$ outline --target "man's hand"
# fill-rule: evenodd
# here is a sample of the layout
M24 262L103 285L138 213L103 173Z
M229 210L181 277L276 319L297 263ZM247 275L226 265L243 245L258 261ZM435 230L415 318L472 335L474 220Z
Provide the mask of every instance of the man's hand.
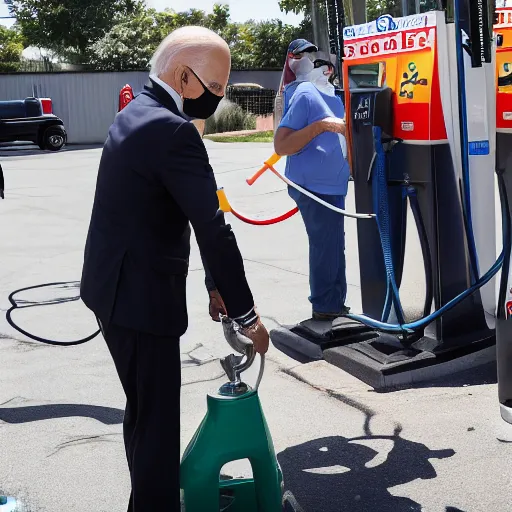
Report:
M241 330L241 334L242 334L252 340L255 349L259 354L264 355L268 351L269 345L269 335L267 330L258 317L258 319L255 324L247 328Z
M217 290L212 290L214 291L209 292L210 300L209 309L209 313L213 321L220 322L220 314L226 315L226 308L222 298Z
M346 127L345 123L342 119L333 117L329 117L317 122L322 128L324 132L326 131L340 134L345 135L346 131Z

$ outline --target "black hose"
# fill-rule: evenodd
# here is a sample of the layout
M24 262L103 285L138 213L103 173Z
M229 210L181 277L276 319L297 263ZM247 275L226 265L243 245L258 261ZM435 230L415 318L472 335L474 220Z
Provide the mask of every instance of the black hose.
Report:
M501 281L498 295L497 314L498 318L507 319L507 313L505 309L506 298L508 289L508 282L510 266L510 249L505 254L505 255L501 272ZM506 215L509 220L505 228L508 233L508 239L512 240L512 227L510 221L510 206L505 182L503 174L505 170L501 169L497 171L498 186L502 205L502 215Z
M40 302L35 302L27 305L19 306L15 299L15 296L20 293L25 291L37 289L54 286L78 285L78 282L57 282L53 283L50 283L22 288L11 293L8 298L11 306L6 313L6 319L10 326L25 336L31 339L45 344L57 346L73 346L83 344L95 338L100 333L100 329L85 338L75 341L63 342L45 339L27 332L16 324L12 318L12 312L17 309L23 309L31 307L60 304L80 300L80 296L54 301Z
M423 316L428 316L430 313L433 300L433 275L432 254L429 242L426 227L421 212L417 196L416 189L410 186L407 189L407 194L416 224L423 256L425 272L426 288L424 311Z

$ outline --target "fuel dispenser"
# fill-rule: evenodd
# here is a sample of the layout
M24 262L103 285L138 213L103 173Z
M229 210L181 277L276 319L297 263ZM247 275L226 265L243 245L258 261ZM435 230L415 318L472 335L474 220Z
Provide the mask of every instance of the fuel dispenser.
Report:
M496 170L502 177L507 193L507 201L512 195L512 28L512 7L504 7L496 9L495 38L496 42L497 94L497 147ZM510 319L512 314L512 279L510 261L510 250L505 255L498 296L496 330L498 374L498 391L501 416L507 423L512 423L512 323Z
M326 359L378 389L453 372L494 358L496 297L494 278L503 263L503 254L496 260L495 209L496 106L494 52L491 35L493 8L485 2L455 1L451 19L448 11L434 11L397 18L385 15L372 22L344 28L344 84L358 70L374 69L375 83L345 89L348 134L357 212L375 212L377 221L357 220L363 315L348 315L332 323L307 320L295 326L278 328L270 334L276 347L300 360ZM421 246L421 257L415 263L425 273L425 295L420 305L402 304L400 298L406 241L407 212L411 208Z

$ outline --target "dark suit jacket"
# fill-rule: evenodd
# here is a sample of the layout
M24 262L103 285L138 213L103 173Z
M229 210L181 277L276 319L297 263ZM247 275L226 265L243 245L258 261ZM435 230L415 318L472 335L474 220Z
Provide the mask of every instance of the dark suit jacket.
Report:
M163 336L180 336L187 330L186 285L190 247L190 222L194 229L201 252L213 280L225 303L228 314L232 317L244 316L255 304L246 280L242 259L231 227L225 224L223 213L218 208L217 187L203 142L195 126L182 118L172 98L157 84L150 82L143 92L118 114L109 132L100 163L93 209L86 246L81 286L81 296L84 302L96 315L106 329L111 322L124 327Z

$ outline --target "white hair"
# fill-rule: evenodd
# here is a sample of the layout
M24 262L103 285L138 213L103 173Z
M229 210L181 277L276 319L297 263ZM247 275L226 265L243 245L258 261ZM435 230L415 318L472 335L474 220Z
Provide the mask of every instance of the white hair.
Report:
M169 70L177 56L183 52L193 47L210 46L214 40L219 40L226 44L221 37L212 31L206 28L197 26L186 26L178 29L169 34L161 43L155 52L150 62L151 69L150 74L160 76Z

